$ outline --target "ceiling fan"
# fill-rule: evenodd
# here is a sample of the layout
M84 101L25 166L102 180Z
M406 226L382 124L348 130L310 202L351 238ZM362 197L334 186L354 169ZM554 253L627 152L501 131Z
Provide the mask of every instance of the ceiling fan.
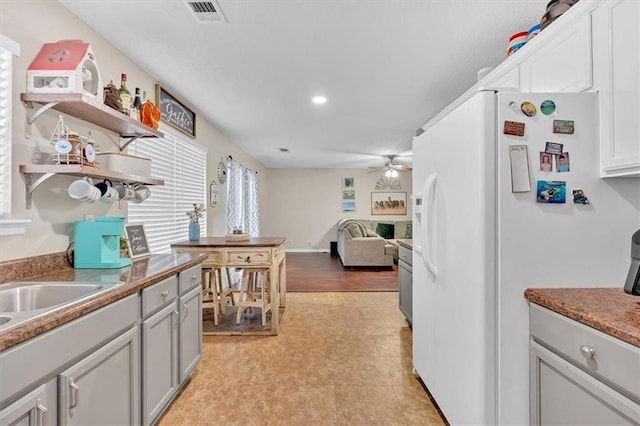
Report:
M398 177L400 171L412 171L412 167L402 164L398 163L396 159L398 155L391 154L389 155L383 156L388 160L383 167L369 167L373 169L370 173L375 171L384 170L384 176L390 178L394 178Z

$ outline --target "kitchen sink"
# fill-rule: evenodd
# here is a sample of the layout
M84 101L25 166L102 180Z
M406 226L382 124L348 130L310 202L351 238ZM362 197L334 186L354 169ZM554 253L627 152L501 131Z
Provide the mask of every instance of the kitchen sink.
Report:
M11 282L0 285L0 329L11 327L19 323L47 313L64 306L98 294L124 283L120 281L111 283L81 282Z
M56 306L95 292L103 287L99 284L80 284L58 283L45 283L41 284L20 285L12 288L0 290L0 312L20 312L31 311Z

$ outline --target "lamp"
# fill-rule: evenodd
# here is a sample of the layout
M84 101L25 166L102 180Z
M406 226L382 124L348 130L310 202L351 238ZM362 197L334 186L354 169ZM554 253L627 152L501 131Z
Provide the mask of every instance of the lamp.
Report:
M397 171L391 168L390 168L385 171L384 175L387 177L393 178L397 178L399 174Z

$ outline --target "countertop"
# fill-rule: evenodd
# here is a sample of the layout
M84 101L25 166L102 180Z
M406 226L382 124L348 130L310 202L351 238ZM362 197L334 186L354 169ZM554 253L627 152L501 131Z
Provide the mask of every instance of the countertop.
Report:
M0 330L0 351L7 349L18 344L113 302L123 298L140 290L172 276L181 271L202 263L208 256L199 254L155 254L144 258L134 260L131 266L117 269L74 269L70 267L23 279L22 281L35 282L60 281L69 282L114 282L123 281L124 283L97 295L58 308L10 327Z
M287 239L283 237L257 237L244 241L228 241L223 237L204 237L197 241L186 240L171 244L171 247L276 247L282 245Z
M556 288L552 289L543 288L539 289L526 289L525 298L532 302L591 327L636 346L640 347L640 296L634 296L624 293L623 288Z
M409 250L413 250L413 248L412 239L396 239L397 244Z

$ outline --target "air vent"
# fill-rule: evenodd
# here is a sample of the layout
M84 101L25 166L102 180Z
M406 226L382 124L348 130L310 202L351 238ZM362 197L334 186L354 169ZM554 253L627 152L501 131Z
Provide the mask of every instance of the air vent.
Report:
M185 2L189 10L199 23L227 22L227 21L220 8L216 1L196 2L189 2Z
M281 152L289 152L289 149L285 147L282 147L278 148Z

